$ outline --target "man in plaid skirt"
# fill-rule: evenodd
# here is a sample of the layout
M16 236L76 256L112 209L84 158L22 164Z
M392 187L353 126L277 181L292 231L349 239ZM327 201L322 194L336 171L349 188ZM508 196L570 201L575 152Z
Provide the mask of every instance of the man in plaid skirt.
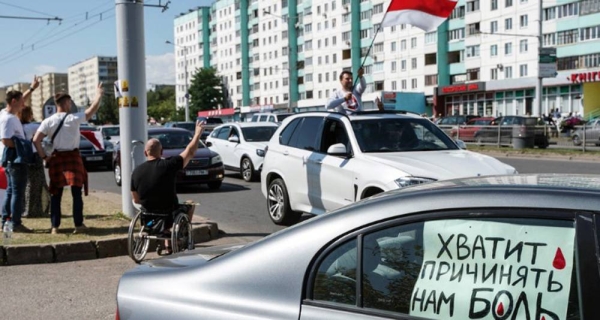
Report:
M84 112L69 114L71 107L71 97L66 93L57 93L54 98L57 112L42 122L34 137L34 144L40 157L45 160L48 167L50 180L49 189L51 196L51 234L57 234L61 221L61 200L64 186L70 186L73 199L73 216L75 228L73 233L78 233L87 228L83 223L83 211L82 188L87 196L87 174L79 151L80 137L80 125L88 121L98 110L104 92L101 81L96 88L96 95L92 104ZM45 136L53 137L53 151L51 155L47 155L41 143Z

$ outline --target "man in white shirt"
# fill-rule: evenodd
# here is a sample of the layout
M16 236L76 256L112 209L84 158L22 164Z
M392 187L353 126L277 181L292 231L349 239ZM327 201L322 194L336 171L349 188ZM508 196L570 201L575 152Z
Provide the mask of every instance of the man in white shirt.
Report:
M5 172L7 180L7 188L2 209L2 227L9 217L13 223L13 232L30 232L31 230L22 225L21 217L24 209L23 205L25 201L25 191L27 183L27 163L21 162L17 153L14 138L25 139L25 135L23 127L17 115L24 107L25 100L39 85L38 77L34 77L34 80L30 88L24 93L17 91L11 91L6 94L7 107L0 112L0 136L4 148L2 151L2 157L5 162Z
M353 84L353 76L351 71L342 71L339 77L341 88L340 90L334 90L331 95L326 105L326 110L347 114L354 114L352 113L363 111L362 100L362 95L366 89L366 82L363 76L364 70L362 67L358 69L358 78L359 82L355 87ZM383 110L383 106L378 100L376 104L379 110Z
M54 98L57 109L56 113L43 121L38 129L34 138L34 144L39 156L47 162L49 169L49 176L50 180L49 189L51 196L51 234L57 234L61 221L61 200L64 186L70 186L73 199L73 216L75 228L73 234L87 228L83 223L83 211L82 188L87 186L87 174L78 149L80 141L80 125L92 118L99 108L104 91L101 82L96 89L96 95L94 101L84 112L72 114L68 113L71 108L71 97L65 93L57 93ZM41 143L45 136L52 137L58 131L53 141L54 152L50 155L46 155Z

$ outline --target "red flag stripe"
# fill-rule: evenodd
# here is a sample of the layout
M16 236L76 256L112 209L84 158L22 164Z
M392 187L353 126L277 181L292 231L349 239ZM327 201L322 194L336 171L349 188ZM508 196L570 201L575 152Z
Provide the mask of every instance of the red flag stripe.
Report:
M457 1L445 0L392 0L388 8L388 12L392 11L407 10L415 10L423 12L440 17L444 17L445 18L449 17L457 3Z

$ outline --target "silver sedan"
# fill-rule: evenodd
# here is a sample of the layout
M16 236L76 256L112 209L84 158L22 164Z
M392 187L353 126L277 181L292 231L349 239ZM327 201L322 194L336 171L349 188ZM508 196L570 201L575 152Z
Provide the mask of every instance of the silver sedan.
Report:
M516 175L484 177L436 182L384 193L301 223L246 246L207 248L149 262L125 273L119 283L117 295L117 319L384 319L596 319L600 311L600 276L597 256L600 225L600 176L580 175Z

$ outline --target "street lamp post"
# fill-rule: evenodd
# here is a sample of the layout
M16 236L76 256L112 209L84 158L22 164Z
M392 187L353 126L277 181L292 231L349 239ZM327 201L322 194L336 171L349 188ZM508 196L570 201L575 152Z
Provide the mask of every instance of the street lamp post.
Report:
M171 42L172 41L166 40L165 42L166 44L170 44L176 47L181 48L184 50L184 61L185 83L185 92L184 96L185 100L185 121L189 121L190 120L189 113L189 102L188 81L188 62L187 58L188 48L190 46L181 46Z

